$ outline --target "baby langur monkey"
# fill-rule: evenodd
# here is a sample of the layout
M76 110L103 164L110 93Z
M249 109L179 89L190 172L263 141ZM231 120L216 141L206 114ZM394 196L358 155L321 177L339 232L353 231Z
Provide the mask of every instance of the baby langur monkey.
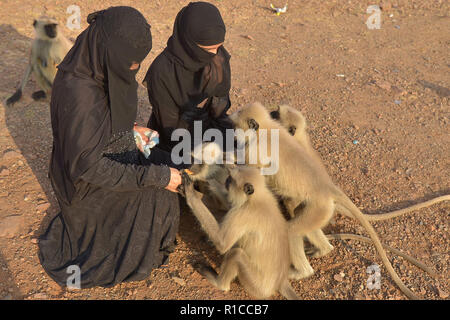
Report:
M292 135L305 150L309 156L313 157L322 168L326 170L320 157L316 150L312 147L307 129L308 128L306 120L303 114L299 111L287 105L281 105L279 106L266 106L266 109L269 111L271 118L277 121L287 130L290 135ZM380 221L396 217L422 208L427 207L439 202L450 200L450 195L446 195L437 197L421 203L405 208L386 213L371 215L365 214L365 217L370 221ZM338 210L347 210L342 207L338 207Z
M236 129L260 131L258 130L278 130L279 141L272 141L267 139L267 148L271 150L271 143L278 143L279 151L279 160L278 171L274 174L265 176L268 186L276 193L291 203L291 209L298 207L301 203L305 204L303 208L294 211L294 218L290 220L288 228L291 258L295 270L292 274L292 278L303 278L311 275L314 271L307 260L304 250L304 237L308 238L315 247L326 252L331 246L321 230L327 225L337 207L345 209L340 211L346 215L359 221L369 234L387 270L395 282L408 297L414 299L420 299L403 284L387 258L386 253L374 229L368 221L367 216L362 213L344 193L340 188L336 186L323 168L313 157L309 156L304 147L300 144L277 122L271 118L268 111L258 102L234 112L230 117L234 124ZM257 133L253 143L258 143L259 136ZM255 166L263 167L262 163ZM265 136L272 137L271 133Z
M225 162L227 155L219 145L213 142L208 142L199 145L194 148L192 155L194 162L189 168L189 174L191 179L195 182L199 183L199 191L212 197L215 202L216 202L218 209L228 211L230 207L227 197L228 192L225 187L225 182L229 175Z
M231 283L237 276L241 285L253 296L261 299L270 297L278 290L286 299L298 299L289 282L288 277L290 265L290 258L287 223L280 213L277 202L274 196L265 185L264 177L260 175L259 170L255 168L237 166L230 169L230 174L226 182L231 207L220 224L202 202L198 193L194 190L192 180L184 171L183 175L184 191L187 203L198 220L206 233L220 253L225 255L218 275L210 268L201 270L202 274L214 285L221 290L229 290Z
M6 104L9 105L13 104L20 99L25 86L32 72L39 86L42 90L34 92L32 96L34 100L38 100L43 99L50 94L53 82L57 71L56 67L63 59L73 45L61 32L57 21L50 17L42 16L35 20L33 24L35 31L35 38L32 43L31 52L28 65L19 87L13 95L7 99Z

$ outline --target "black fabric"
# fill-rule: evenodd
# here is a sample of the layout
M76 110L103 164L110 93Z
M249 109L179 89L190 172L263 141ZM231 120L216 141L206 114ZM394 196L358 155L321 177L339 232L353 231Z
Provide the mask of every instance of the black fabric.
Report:
M171 135L174 129L181 128L192 130L193 120L202 121L203 132L210 128L216 128L225 132L225 129L233 127L226 114L230 106L229 92L231 85L230 55L222 45L216 55L201 48L196 44L208 45L223 43L225 36L225 26L219 11L216 7L211 4L203 2L194 2L183 8L176 17L172 36L168 40L166 48L154 61L150 67L144 80L148 90L149 98L152 108L152 114L148 123L149 127L156 130L160 133L160 146L166 150L170 150L178 142L171 142ZM199 105L206 99L206 103Z
M79 76L93 78L101 85L105 86L108 91L111 112L112 126L111 131L115 133L131 129L137 113L137 83L135 79L138 69L134 70L129 69L133 63L140 63L151 50L152 44L150 26L140 12L130 7L114 7L88 15L89 28L78 37L76 43L59 66L60 70L73 73Z
M179 204L177 195L164 189L170 181L170 170L167 163L169 156L156 149L152 153L150 161L143 162L135 143L132 129L135 118L136 106L130 97L135 83L133 74L126 71L124 66L131 65L131 59L140 62L145 55L143 51L117 66L107 67L110 62L124 61L128 54L121 55L128 49L134 53L133 45L150 37L148 25L138 11L128 7L115 7L89 16L91 24L80 36L60 67L54 81L50 106L53 137L53 146L49 175L61 211L51 222L46 231L39 239L39 258L46 272L59 284L64 286L69 276L67 267L77 265L81 270L81 288L96 286L111 286L119 282L144 279L151 270L165 262L173 245L179 222ZM123 46L121 51L104 38L102 31L110 11L119 19L105 30L116 36L124 32L124 26L134 32ZM112 88L128 95L120 98L111 92ZM118 131L112 129L118 125L123 128ZM123 119L117 120L116 115L121 115ZM135 21L136 27L129 21Z

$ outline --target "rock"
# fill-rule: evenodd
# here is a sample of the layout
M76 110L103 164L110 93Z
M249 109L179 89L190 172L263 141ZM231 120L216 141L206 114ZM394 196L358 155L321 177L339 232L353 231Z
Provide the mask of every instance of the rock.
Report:
M23 217L19 216L8 216L0 220L0 237L11 238L12 238L17 235L18 235L24 223L24 221Z
M376 85L381 88L387 91L390 91L392 86L389 82L382 80L378 80L377 82L376 80Z
M439 295L440 298L445 299L449 297L449 294L445 291L440 288L440 286L437 286L437 288Z
M32 298L38 300L43 300L48 299L48 296L44 293L37 293L33 295Z
M11 150L10 151L6 151L3 155L2 159L5 160L16 159L21 157L22 155L19 153L15 151Z
M248 35L244 35L241 37L243 37L249 40L254 40L254 38L252 36Z
M339 282L343 281L343 277L342 274L344 273L339 273L341 274L336 274L333 276L334 280L338 281Z
M10 172L5 166L1 166L3 167L0 167L0 176L4 177L9 175L10 173Z
M172 277L172 280L181 286L185 286L186 283L184 279L177 277L173 276L175 277Z
M36 210L41 213L45 212L49 209L50 205L51 204L46 202L41 204L40 204L36 206Z

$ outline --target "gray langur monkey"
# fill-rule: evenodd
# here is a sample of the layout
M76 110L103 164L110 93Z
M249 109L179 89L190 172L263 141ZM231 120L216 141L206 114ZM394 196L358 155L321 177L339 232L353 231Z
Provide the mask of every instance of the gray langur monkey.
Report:
M289 134L293 136L305 149L308 154L316 160L319 165L321 165L325 171L326 169L317 151L312 147L307 129L308 128L306 120L302 112L287 105L282 105L278 106L265 106L268 111L269 111L271 118L279 122L283 128L287 130ZM450 200L450 195L443 195L412 206L386 213L365 215L369 221L380 221L396 217L440 202ZM338 210L346 210L346 209L338 206Z
M227 197L228 192L225 187L225 182L229 175L226 162L224 163L226 156L221 147L217 144L213 142L206 142L195 147L192 153L192 159L195 162L186 171L189 175L191 179L199 184L199 191L211 197L216 204L217 209L228 211L230 207Z
M235 112L230 117L236 129L253 130L257 133L262 129L278 131L279 142L278 171L274 174L265 176L268 186L278 195L282 196L289 204L290 209L294 212L294 218L289 221L289 237L291 261L295 269L290 277L298 279L310 276L314 271L310 265L304 251L304 237L308 238L313 245L321 251L327 253L333 248L328 241L321 229L325 227L334 214L336 207L345 208L342 212L346 215L357 220L367 231L388 272L402 291L411 299L420 299L412 291L405 286L393 268L375 231L365 215L359 210L340 188L335 185L328 174L316 160L308 154L304 148L277 122L271 118L269 112L259 103L254 103ZM271 151L271 134L266 134L268 144L267 148ZM259 143L259 135L256 133L252 143ZM255 166L260 167L268 165L260 162ZM299 210L294 209L304 202L304 206Z
M200 272L208 281L221 290L229 290L231 283L237 276L241 285L253 296L259 298L268 298L278 290L286 299L298 299L288 280L290 264L290 256L287 223L280 213L277 202L274 196L266 186L264 178L256 168L237 166L228 170L230 174L226 182L231 206L220 225L200 199L199 193L194 190L193 183L188 174L183 171L183 186L186 199L188 205L206 233L220 253L225 255L218 275L212 268L203 268Z
M6 104L11 105L20 100L22 92L32 72L38 85L42 90L34 92L32 96L34 100L44 99L50 94L53 82L57 71L56 67L63 59L72 46L72 42L67 39L62 33L56 20L47 16L42 16L35 20L33 24L35 31L35 37L33 41L28 65L19 87L13 95L7 99Z

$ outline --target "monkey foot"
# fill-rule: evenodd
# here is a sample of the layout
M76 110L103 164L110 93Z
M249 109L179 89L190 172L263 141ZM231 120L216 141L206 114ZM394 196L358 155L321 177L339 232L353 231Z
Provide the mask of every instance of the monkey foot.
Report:
M298 270L294 268L291 268L289 272L289 279L299 280L302 279L312 276L314 273L314 269L310 266L308 264L307 268L306 265L302 270Z
M334 248L334 247L330 245L329 247L316 249L310 255L311 257L316 258L322 257L330 253Z

